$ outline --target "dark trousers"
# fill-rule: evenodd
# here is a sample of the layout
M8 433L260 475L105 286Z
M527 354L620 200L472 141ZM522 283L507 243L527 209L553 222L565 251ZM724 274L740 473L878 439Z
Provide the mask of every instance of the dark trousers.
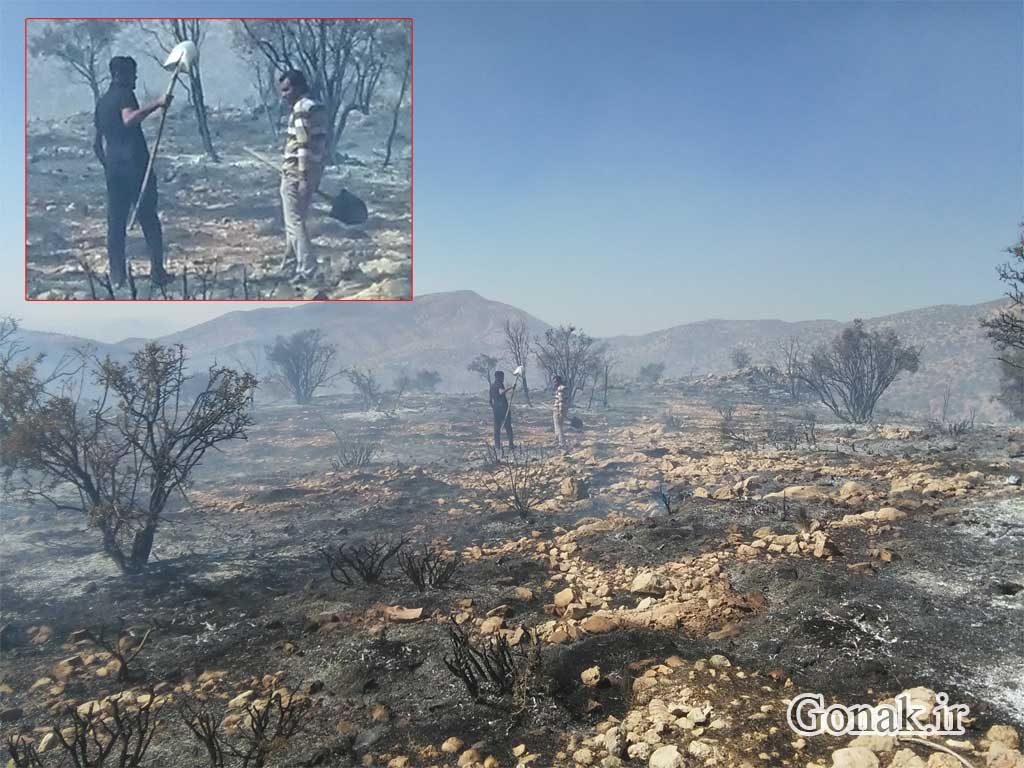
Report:
M145 168L108 167L106 175L107 197L107 246L110 274L113 282L123 282L126 276L126 230L132 207L139 195ZM139 207L137 219L142 228L151 262L151 274L157 275L163 271L163 241L161 224L157 215L157 194L155 174L151 174Z
M510 412L506 409L493 409L494 423L494 443L496 451L501 451L501 429L504 424L508 440L508 445L510 450L514 449L513 436L513 432Z

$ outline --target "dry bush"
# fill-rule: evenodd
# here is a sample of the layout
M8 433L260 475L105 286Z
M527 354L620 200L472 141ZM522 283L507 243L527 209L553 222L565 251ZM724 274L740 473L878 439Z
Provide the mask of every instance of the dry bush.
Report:
M6 741L6 750L9 757L8 765L14 768L40 768L44 765L32 739L19 734L7 734Z
M245 705L242 718L237 728L229 730L224 724L223 716L210 710L207 704L184 701L178 711L183 723L203 747L209 768L224 768L229 765L238 768L263 768L272 754L288 755L290 741L309 727L315 713L314 703L309 698L296 694L275 692L269 698L253 700Z
M666 408L662 413L661 422L667 431L678 431L682 430L683 422L681 418L670 408Z
M421 554L410 550L401 550L397 556L399 566L403 572L421 592L429 588L441 589L446 587L461 567L461 560L458 556L448 557L439 551L430 549L424 544Z
M124 682L136 676L134 669L129 667L143 650L152 632L152 628L127 628L122 623L115 636L111 638L106 629L101 627L94 630L87 630L85 637L110 654L118 663L118 671L117 678L118 682Z
M104 705L91 708L83 715L76 708L69 711L70 720L62 727L54 727L52 732L66 759L76 768L100 768L113 764L121 768L137 768L142 765L145 755L160 724L157 700L151 688L147 694L137 698L135 703L126 703L125 695L108 697Z
M453 622L449 627L451 653L443 658L444 664L455 677L462 681L467 691L475 701L493 706L510 707L516 712L525 708L529 696L541 669L539 645L532 633L524 636L523 644L516 647L510 646L505 636L483 638L474 642L462 628Z
M766 441L781 450L795 450L799 447L801 435L800 431L796 423L786 416L782 416L771 419L766 428Z
M353 442L343 445L339 444L335 455L331 459L331 466L336 472L345 469L358 469L370 466L382 447L379 442Z
M506 498L511 507L524 519L529 519L538 507L555 496L557 491L557 482L551 471L543 461L543 451L522 447L498 457L493 448L488 448L490 464L493 468L491 472L491 488Z
M345 542L333 548L325 547L320 550L321 555L328 565L332 579L340 584L351 586L355 584L350 573L354 571L366 584L374 583L379 580L387 563L398 554L400 550L409 543L406 538L394 539L376 536L373 540L357 542L353 544Z

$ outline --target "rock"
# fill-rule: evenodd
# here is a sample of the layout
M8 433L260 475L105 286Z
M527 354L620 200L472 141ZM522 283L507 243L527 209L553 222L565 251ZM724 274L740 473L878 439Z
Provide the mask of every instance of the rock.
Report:
M441 747L441 751L446 753L453 754L462 750L464 743L460 738L452 736L444 741Z
M688 746L687 750L690 755L703 760L712 756L714 752L714 748L709 744L700 740L694 739Z
M962 768L963 764L953 756L946 753L934 752L929 757L927 764L927 768Z
M876 753L884 753L894 751L898 742L894 736L884 735L861 735L852 740L848 746L851 747L862 747L868 749Z
M801 485L787 487L782 491L766 494L763 500L791 501L810 502L823 501L829 499L828 494L825 489L817 486Z
M391 759L387 764L387 768L408 768L409 764L409 758L406 756L399 756Z
M1004 484L1011 486L1020 486L1022 481L1021 476L1013 474L1007 477Z
M615 629L616 625L612 619L606 616L594 614L584 619L580 625L584 632L591 634L601 634L609 632Z
M709 657L708 664L713 668L718 669L732 667L731 662L725 656L718 654Z
M52 731L44 735L39 744L37 750L41 754L47 752L55 747L60 743L56 732Z
M52 628L46 625L38 627L33 627L29 628L28 633L30 639L30 643L34 645L40 645L44 644L50 640L53 634Z
M554 597L554 605L558 608L563 609L570 605L575 599L575 594L571 588L566 588L558 592Z
M560 485L560 494L574 501L589 498L589 491L588 486L585 480L574 478L564 478Z
M936 695L934 691L925 687L919 686L903 691L900 695L908 698L913 705L921 708L921 713L919 717L922 721L929 719L936 703Z
M582 748L573 753L573 759L576 764L581 765L588 766L593 763L593 753L588 748Z
M847 500L858 497L864 497L870 495L871 489L864 484L853 481L848 481L841 486L839 490L838 496L840 500Z
M410 622L419 620L422 617L423 608L407 608L399 606L389 606L384 609L384 614L387 619L397 622Z
M832 768L880 768L880 763L874 752L866 748L860 747L849 747L832 752Z
M482 756L478 750L472 748L463 752L458 759L458 767L463 768L482 761Z
M998 742L993 742L986 754L986 768L1020 768L1024 763L1024 759L1019 751L1015 749L1010 749L1003 744Z
M229 701L227 707L229 710L234 709L241 709L248 705L255 695L255 690L246 690Z
M659 748L651 754L649 759L648 768L683 768L685 764L684 758L679 752L677 747L673 745L667 745Z
M650 757L651 753L651 745L643 741L638 741L640 742L630 744L627 751L629 758L644 761Z
M630 590L633 594L660 596L664 595L665 590L657 574L652 572L642 572L635 577L631 583Z
M492 634L501 629L505 621L503 617L499 616L495 616L484 620L481 624L480 629L481 634L486 635Z
M523 587L516 587L513 592L512 599L521 602L531 602L534 598L533 590Z
M876 512L873 519L883 522L890 522L902 519L906 517L906 514L902 511L893 507L883 507Z
M889 763L888 768L926 768L926 762L910 749L902 749L895 753L891 762Z
M1020 743L1019 733L1013 727L1005 725L993 725L986 733L986 738L991 742L1000 743L1010 749L1019 749Z
M595 687L601 679L601 672L599 666L593 666L583 671L580 676L583 684L589 687Z

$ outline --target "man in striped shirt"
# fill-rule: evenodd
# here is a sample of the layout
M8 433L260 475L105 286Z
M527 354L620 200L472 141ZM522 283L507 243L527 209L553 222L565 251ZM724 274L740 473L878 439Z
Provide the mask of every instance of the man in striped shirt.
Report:
M560 448L564 448L566 444L564 434L564 427L568 413L568 401L566 389L562 379L559 375L555 375L552 384L554 392L553 411L553 423L557 446Z
M279 86L281 95L290 108L282 167L281 194L286 236L286 251L281 267L283 275L292 277L293 283L304 282L316 277L317 263L306 227L306 217L311 208L312 198L319 185L325 167L327 135L327 117L325 107L312 98L306 78L300 70L290 70L279 76Z

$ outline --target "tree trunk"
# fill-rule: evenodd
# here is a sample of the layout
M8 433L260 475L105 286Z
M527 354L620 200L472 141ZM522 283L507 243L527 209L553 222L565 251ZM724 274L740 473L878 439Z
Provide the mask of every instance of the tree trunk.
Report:
M407 58L403 78L400 94L396 102L393 113L392 125L387 142L385 159L383 164L386 168L390 161L392 150L392 145L397 129L397 123L401 107L407 88L410 70L411 59Z
M332 131L329 137L329 158L332 163L336 162L336 158L337 148L346 125L349 114L359 108L354 104L349 104L340 110L340 117L338 118L336 127L332 127Z
M121 567L124 572L130 574L142 573L146 568L153 545L157 527L155 520L147 523L145 527L135 535L129 560Z
M532 405L530 398L529 390L526 377L525 370L522 375L522 379L524 395L527 405Z
M205 103L201 78L201 74L197 71L189 73L191 88L191 98L200 136L203 144L204 150L212 162L219 162L219 158L213 145L208 123L208 116Z

